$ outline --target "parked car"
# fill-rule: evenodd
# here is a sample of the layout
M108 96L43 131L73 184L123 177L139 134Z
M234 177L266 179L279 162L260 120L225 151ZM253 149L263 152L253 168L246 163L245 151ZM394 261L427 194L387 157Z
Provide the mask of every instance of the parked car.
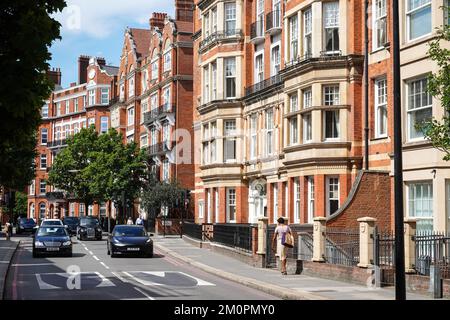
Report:
M72 242L66 228L63 226L40 226L36 232L33 242L32 254L34 258L38 257L45 254L54 254L67 256L72 257Z
M76 235L77 231L77 228L80 222L80 219L77 217L64 217L62 222L66 227L67 225L67 229L70 235Z
M88 217L84 217L80 218L80 221L78 226L77 227L76 235L78 240L93 239L98 240L102 240L102 230L98 219L94 217L90 216L86 216Z
M33 220L35 219L27 218L20 218L18 222L16 230L16 234L20 234L24 232L32 232L32 233L36 231L35 226L36 228L36 222Z
M153 242L151 238L152 234L149 235L146 231L143 226L137 225L116 225L113 230L107 241L107 254L114 258L118 255L129 254L137 254L148 257L153 257Z

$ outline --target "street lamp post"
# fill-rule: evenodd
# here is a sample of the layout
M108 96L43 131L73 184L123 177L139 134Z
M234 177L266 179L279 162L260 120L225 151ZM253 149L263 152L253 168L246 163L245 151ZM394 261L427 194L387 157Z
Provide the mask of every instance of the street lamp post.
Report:
M405 275L405 266L404 231L403 222L404 224L403 189L402 158L402 130L401 107L401 90L400 67L399 12L399 5L398 0L392 0L393 46L393 95L394 101L393 105L394 113L394 188L395 197L394 199L395 215L395 288L396 300L406 300Z

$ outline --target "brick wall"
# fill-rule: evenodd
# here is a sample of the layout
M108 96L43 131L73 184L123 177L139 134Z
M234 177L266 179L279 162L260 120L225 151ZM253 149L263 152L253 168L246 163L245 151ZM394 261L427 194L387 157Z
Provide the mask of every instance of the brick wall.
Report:
M391 196L390 178L388 173L373 171L363 171L361 179L354 194L350 193L348 201L337 213L329 218L327 222L327 227L334 227L353 228L358 227L358 218L367 216L377 218L377 224L380 229L387 230L391 228L390 200ZM354 184L353 188L357 187Z

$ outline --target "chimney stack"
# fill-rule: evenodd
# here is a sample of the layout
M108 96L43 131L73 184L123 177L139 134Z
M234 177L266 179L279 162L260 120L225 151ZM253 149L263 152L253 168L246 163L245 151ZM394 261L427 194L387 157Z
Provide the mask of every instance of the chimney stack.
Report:
M87 82L87 69L89 65L90 56L82 55L78 57L78 84L82 84Z
M155 13L157 12L153 13L151 18L150 19L150 29L155 29L153 28L157 27L161 30L162 30L164 26L164 22L167 15L166 13Z
M104 66L106 65L106 61L104 57L97 57L96 60L97 60L97 64L100 66Z
M58 85L60 86L61 84L61 79L62 77L60 68L51 68L49 71L48 69L46 73L48 77L52 82L53 82L55 86Z
M175 19L176 21L180 21L193 22L194 1L195 0L175 0Z

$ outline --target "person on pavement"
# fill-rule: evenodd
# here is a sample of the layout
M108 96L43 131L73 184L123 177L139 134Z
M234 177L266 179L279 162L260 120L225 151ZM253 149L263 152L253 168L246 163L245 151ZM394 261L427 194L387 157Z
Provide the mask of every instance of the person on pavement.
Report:
M142 221L141 216L139 216L136 220L136 225L143 225L143 219Z
M275 230L272 240L272 248L276 253L277 244L277 240L281 240L284 236L285 238L287 233L291 234L291 230L288 225L285 224L285 218L281 217L277 219L278 225ZM283 275L287 275L286 269L287 259L287 247L283 245L281 245L280 259L281 263L281 272Z
M127 225L133 225L134 224L132 219L130 216L127 221Z

